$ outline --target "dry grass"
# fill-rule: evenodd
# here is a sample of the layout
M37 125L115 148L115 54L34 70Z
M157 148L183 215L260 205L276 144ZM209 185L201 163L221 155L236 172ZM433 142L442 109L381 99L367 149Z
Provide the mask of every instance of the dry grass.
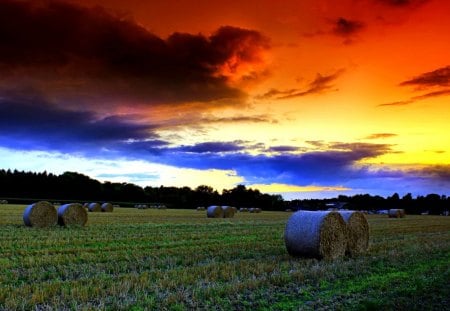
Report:
M112 204L110 203L103 203L101 206L101 211L104 212L113 212L114 208Z
M65 204L59 207L57 212L58 216L58 224L62 226L72 226L74 225L79 226L83 226L87 223L88 217L87 211L83 207L80 203L70 203L69 204Z
M226 218L233 218L235 214L235 208L231 206L222 206L223 212L223 217Z
M101 212L102 210L101 205L99 203L93 202L94 203L89 203L88 207L88 211L91 212Z
M58 218L56 210L54 206L50 203L46 201L39 201L39 202L29 205L25 208L23 215L23 220L26 226L43 228L41 227L48 227L56 225Z
M347 246L346 253L352 257L360 255L364 253L368 250L369 244L369 225L365 215L361 212L357 211L339 211L340 214L344 220L347 226Z
M213 205L214 206L209 206L207 209L207 217L210 218L223 218L224 214L224 212L221 206L217 206Z
M404 209L389 209L388 214L389 218L403 218L405 217L405 213Z
M297 257L313 257L321 259L335 259L344 256L346 249L346 225L340 214L335 212L324 212L300 211L293 214L289 219L286 225L285 232L285 242L288 253Z

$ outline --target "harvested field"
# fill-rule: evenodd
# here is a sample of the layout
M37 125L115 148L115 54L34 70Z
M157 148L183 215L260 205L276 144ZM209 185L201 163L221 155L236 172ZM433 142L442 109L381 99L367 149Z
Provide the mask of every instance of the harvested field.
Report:
M283 240L285 225L290 213L265 211L260 214L241 213L233 218L211 220L195 210L145 210L116 208L113 213L89 213L89 221L85 227L26 228L21 219L25 205L1 205L0 213L0 310L120 309L125 310L162 309L274 310L316 310L325 309L358 310L446 310L450 296L448 263L450 259L450 217L409 215L401 221L392 221L384 215L367 215L371 231L370 248L366 254L353 258L346 257L332 261L291 257L287 252Z

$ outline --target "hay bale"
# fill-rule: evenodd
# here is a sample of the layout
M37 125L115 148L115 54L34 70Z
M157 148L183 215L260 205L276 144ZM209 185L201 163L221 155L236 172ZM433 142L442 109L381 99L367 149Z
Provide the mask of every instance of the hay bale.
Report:
M221 206L217 206L213 205L214 206L209 206L207 209L207 217L210 218L223 218L224 213L222 208Z
M86 209L82 205L78 203L71 203L65 204L60 206L57 211L58 217L58 224L62 226L70 226L74 225L79 226L83 226L86 224L88 217Z
M104 212L113 212L114 208L112 204L107 202L101 205L101 211Z
M255 208L249 208L248 211L250 213L255 213Z
M249 211L248 208L245 208L243 207L238 210L241 212L248 212Z
M88 211L91 212L101 212L102 210L102 209L99 203L97 203L93 202L88 205Z
M404 209L389 209L388 214L389 218L403 218L405 216L405 212Z
M199 211L204 211L205 209L205 207L201 206L199 207L197 207L196 210Z
M288 220L286 225L284 238L286 247L289 254L293 256L312 257L322 259L335 259L344 256L346 249L346 225L341 215L336 212L319 211L315 212L311 211L300 211L293 214Z
M364 213L357 211L340 211L339 214L341 215L347 226L347 244L346 253L353 257L364 253L368 250L369 244L369 225Z
M54 206L50 203L46 201L39 201L39 202L29 205L25 208L23 216L23 220L26 226L35 227L39 227L39 228L52 226L56 225L58 219L57 212Z
M262 211L262 209L260 208L255 208L254 211L256 213L261 213Z
M223 214L223 218L233 218L235 214L235 209L231 206L222 206Z
M84 203L83 206L83 208L88 209L89 207L89 203Z

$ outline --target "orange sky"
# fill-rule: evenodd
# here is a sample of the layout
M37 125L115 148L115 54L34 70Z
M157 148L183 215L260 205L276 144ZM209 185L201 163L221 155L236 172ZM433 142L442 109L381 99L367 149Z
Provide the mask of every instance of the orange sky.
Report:
M354 172L363 168L365 172L403 172L412 179L398 191L413 192L422 188L426 191L441 191L450 175L450 61L449 56L450 2L437 0L310 0L194 1L180 0L158 1L81 0L70 2L89 8L97 5L107 9L113 16L140 25L146 31L164 39L176 32L209 37L221 27L228 26L254 31L263 37L247 37L249 41L241 41L227 61L217 68L215 75L226 80L227 86L243 93L238 99L214 99L206 103L201 100L165 101L161 104L149 97L109 98L99 94L96 111L101 114L133 115L134 120L158 125L156 135L174 148L211 142L234 143L245 147L245 155L274 157L333 152L366 152L366 148L372 148L370 155L362 156L351 163ZM215 182L217 172L225 173L219 187L242 182L273 192L318 191L376 191L380 179L376 176L368 189L358 177L339 180L312 179L296 182L291 179L283 180L281 171L274 179L246 175L231 164L230 168L210 167L215 173L208 177L203 174L186 173L193 185ZM207 169L184 163L168 163L181 169ZM59 99L61 95L55 82L51 79L47 87L54 89L53 98ZM77 88L71 80L71 90L75 93L84 90L91 95L92 89ZM432 179L437 175L439 180L422 185L423 174ZM78 109L80 102L70 101L65 104L72 109ZM281 148L270 151L270 147L290 146L298 149ZM104 101L115 102L107 106L98 103ZM248 146L265 144L265 149ZM96 82L97 90L104 85Z

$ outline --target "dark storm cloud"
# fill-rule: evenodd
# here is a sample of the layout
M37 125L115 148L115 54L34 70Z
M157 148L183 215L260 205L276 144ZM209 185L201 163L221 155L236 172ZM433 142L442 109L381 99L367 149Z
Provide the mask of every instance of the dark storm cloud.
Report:
M157 139L157 135L151 132L155 129L155 126L139 124L122 116L113 115L101 118L91 111L74 111L58 109L38 97L16 97L12 99L6 98L0 98L0 141L2 145L12 148L30 147L47 148L51 150L65 151L65 147L71 150L88 145L99 149L121 141L132 139Z
M347 18L342 18L342 17L335 21L332 31L333 34L340 36L346 37L351 36L357 33L363 29L364 28L364 24L363 23L359 21L346 19Z
M272 89L257 98L261 99L289 99L298 97L302 97L310 95L324 93L324 92L332 90L334 87L332 83L334 82L343 74L344 70L340 70L330 75L322 75L318 73L315 79L309 83L309 84L304 90L298 89L280 90Z
M131 20L118 17L101 8L88 8L58 1L43 1L29 2L5 0L0 2L0 68L3 76L0 80L2 84L26 83L62 97L78 96L82 97L84 93L94 93L98 96L114 97L118 96L157 101L205 101L241 97L246 95L238 89L230 86L227 74L234 74L242 63L260 63L260 52L269 47L268 40L256 31L228 26L221 27L211 35L174 33L165 40L151 33ZM227 68L227 73L223 74L223 68Z

